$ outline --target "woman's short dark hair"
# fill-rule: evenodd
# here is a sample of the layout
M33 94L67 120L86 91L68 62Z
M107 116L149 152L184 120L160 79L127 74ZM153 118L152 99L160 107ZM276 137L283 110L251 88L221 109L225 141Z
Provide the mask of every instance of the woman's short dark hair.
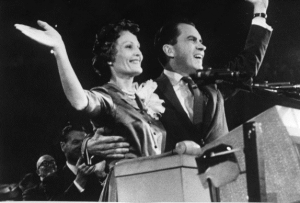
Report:
M116 42L119 37L120 37L120 33L123 31L128 31L135 35L139 32L139 26L136 24L128 20L124 19L116 23L105 25L101 30L99 30L96 35L96 38L93 49L94 56L93 61L93 66L97 74L98 73L102 78L102 82L107 82L110 78L111 77L111 73L108 62L114 62L115 60L115 56L117 52L116 49Z
M195 27L194 23L185 18L182 18L170 21L169 21L162 26L158 31L155 36L154 45L155 49L158 59L162 66L165 66L169 59L162 49L163 45L167 44L174 45L177 43L177 37L181 34L178 28L179 23L180 24L187 24L191 25Z

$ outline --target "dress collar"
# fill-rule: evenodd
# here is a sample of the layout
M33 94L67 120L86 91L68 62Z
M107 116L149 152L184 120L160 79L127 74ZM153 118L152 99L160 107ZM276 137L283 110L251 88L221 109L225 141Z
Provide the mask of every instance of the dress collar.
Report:
M106 86L110 87L116 92L117 92L122 100L129 104L136 109L140 109L140 108L137 103L136 100L138 96L135 93L134 96L135 96L134 99L131 95L131 97L123 91L116 85L112 83L107 83ZM135 88L136 90L137 84L137 83L134 83Z

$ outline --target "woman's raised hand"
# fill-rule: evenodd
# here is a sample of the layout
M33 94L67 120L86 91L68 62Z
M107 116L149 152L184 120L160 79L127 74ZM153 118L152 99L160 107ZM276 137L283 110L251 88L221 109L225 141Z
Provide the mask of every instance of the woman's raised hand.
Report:
M40 27L44 29L42 30L36 29L32 27L20 24L15 24L16 29L20 30L23 34L36 41L46 46L50 47L55 50L61 48L59 47L64 46L63 40L62 40L61 36L55 29L45 22L38 20L37 22Z
M69 60L65 46L61 36L56 30L45 22L41 21L38 21L38 25L43 29L37 29L27 26L19 24L15 24L16 29L20 30L23 34L36 41L42 44L51 48L56 59L60 77L62 84L64 92L69 101L74 108L78 110L82 110L87 106L88 102L87 98L83 89L73 69Z

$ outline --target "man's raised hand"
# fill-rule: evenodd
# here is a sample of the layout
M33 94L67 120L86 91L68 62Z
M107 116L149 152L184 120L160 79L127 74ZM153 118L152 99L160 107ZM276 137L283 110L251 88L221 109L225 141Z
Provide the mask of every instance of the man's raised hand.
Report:
M99 156L103 158L124 158L126 153L129 152L129 143L125 141L126 140L122 137L117 135L111 135L111 131L106 128L98 128L93 137L87 142L87 149L90 154Z

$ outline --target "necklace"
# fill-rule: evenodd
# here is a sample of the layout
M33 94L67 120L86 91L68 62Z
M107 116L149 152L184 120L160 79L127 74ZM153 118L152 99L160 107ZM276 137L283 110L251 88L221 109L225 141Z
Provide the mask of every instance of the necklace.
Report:
M124 89L121 89L123 93L125 93L129 98L134 99L135 99L135 92L133 91L128 91ZM117 86L117 85L110 81L108 83L112 84Z
M123 89L122 90L129 98L134 99L135 99L135 93L131 91L127 91Z

